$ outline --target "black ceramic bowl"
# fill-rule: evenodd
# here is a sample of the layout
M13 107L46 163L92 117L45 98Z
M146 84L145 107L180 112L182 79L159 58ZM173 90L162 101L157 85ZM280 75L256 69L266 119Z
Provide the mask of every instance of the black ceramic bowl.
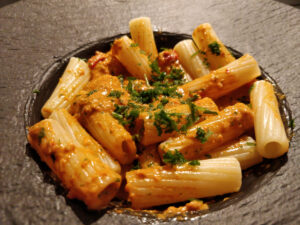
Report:
M58 59L44 71L40 74L41 79L33 89L38 89L40 94L31 94L29 97L25 107L25 126L31 126L42 119L40 111L43 105L50 96L53 91L69 60L73 56L81 58L88 58L92 56L96 50L107 52L110 48L110 44L117 38L122 36L122 34L116 36L103 39L87 44ZM240 192L229 195L213 198L214 202L209 205L209 210L192 212L180 219L187 220L203 216L203 215L235 204L235 203L259 190L263 185L268 185L280 167L284 165L287 161L287 154L279 158L271 160L265 160L260 164L249 169L243 172L243 177L242 186ZM87 210L84 204L76 200L72 200L66 199L67 204L71 206L73 210L82 221L95 221L105 213L115 211L113 210L127 207L124 205L115 201L105 210L98 212L91 212ZM155 32L155 38L158 49L163 47L166 48L172 48L180 41L186 39L191 39L191 35L163 32ZM41 161L33 149L28 144L27 149L27 154L36 161L40 167L45 177L45 181L49 182L56 186L57 193L66 197L66 192L59 184L52 179L49 168ZM290 110L287 101L283 97L278 98L281 113L288 137L292 138L292 131L288 126L292 119ZM124 209L122 213L137 216L150 223L157 220L155 216L144 211L133 211ZM262 75L258 78L267 80L272 83L278 96L285 96L273 78L261 67ZM237 59L243 54L229 47L228 47ZM229 197L228 201L223 201L224 197ZM155 209L161 210L167 207L159 207ZM176 206L183 205L185 203L180 203Z

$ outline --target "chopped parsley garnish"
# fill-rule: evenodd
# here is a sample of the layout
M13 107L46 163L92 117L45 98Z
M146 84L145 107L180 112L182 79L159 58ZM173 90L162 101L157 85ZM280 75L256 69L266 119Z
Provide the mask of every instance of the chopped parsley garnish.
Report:
M93 94L99 90L94 89L94 90L91 91L87 93L87 95L88 97L92 95Z
M254 84L252 84L249 89L249 94L250 94L254 87Z
M167 104L169 101L167 98L163 98L162 97L161 102L163 106Z
M210 66L210 65L207 58L205 58L203 59L203 63L208 69Z
M197 109L203 112L203 114L208 114L217 115L219 114L215 111L212 111L204 107L198 106L197 105Z
M183 153L181 153L177 150L173 151L175 152L169 151L167 151L163 156L163 161L164 163L168 163L174 165L180 165L186 163L187 161L182 154Z
M120 98L123 93L123 92L117 90L113 90L109 93L108 97L113 97Z
M40 145L42 140L45 136L45 131L44 127L42 127L38 134L38 139Z
M31 92L38 94L41 92L37 89L35 89Z
M160 70L158 63L157 59L156 61L155 59L150 65L150 69L151 68L153 73L160 74L161 73Z
M192 58L199 54L200 53L204 55L206 55L206 52L202 51L203 50L199 50L195 52L191 55L191 59Z
M160 49L161 51L172 50L170 48L162 47Z
M246 142L246 145L251 146L256 146L256 143L254 142Z
M199 128L201 127L197 128L196 135L196 139L198 139L201 143L205 143L208 139L213 133L209 130L206 132L201 128Z
M140 54L142 54L146 55L146 52L142 50L140 50Z
M295 121L296 120L292 119L289 121L289 125L288 126L292 129L296 128L295 127Z
M132 43L131 42L130 47L138 47L139 46L138 43Z
M196 166L200 165L200 162L197 160L193 160L188 163L188 164L192 166Z
M170 113L165 112L162 108L159 112L155 112L154 117L155 118L154 125L156 128L159 136L161 136L163 129L165 133L170 133L174 131L178 131L177 124L171 117L172 114Z
M217 55L218 57L220 54L220 45L215 41L211 43L208 45L208 46L213 54Z

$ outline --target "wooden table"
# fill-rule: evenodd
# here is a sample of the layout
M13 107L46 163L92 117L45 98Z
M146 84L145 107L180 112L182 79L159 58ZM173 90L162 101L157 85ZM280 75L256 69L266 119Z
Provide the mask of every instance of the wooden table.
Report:
M286 95L295 119L295 134L292 140L287 162L277 170L271 180L264 183L235 204L207 214L193 221L187 221L183 224L300 224L300 137L299 133L300 115L300 16L299 9L277 1L267 0L263 1L257 0L242 1L226 0L198 0L163 0L142 1L108 0L63 1L55 0L46 1L32 0L16 1L2 0L0 4L0 60L1 64L0 77L0 133L0 224L135 224L143 223L141 219L133 216L91 213L84 213L66 200L50 179L46 180L38 164L28 152L24 126L24 105L28 96L32 95L32 88L39 81L41 72L58 58L89 42L129 31L128 22L132 17L149 16L156 28L166 31L190 34L199 23L210 22L225 44L244 53L248 52L255 57L261 66L275 78ZM181 224L177 221L170 224Z

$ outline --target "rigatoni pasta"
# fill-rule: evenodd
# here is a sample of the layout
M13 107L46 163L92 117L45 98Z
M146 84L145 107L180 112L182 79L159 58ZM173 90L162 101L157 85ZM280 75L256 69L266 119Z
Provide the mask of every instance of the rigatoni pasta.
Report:
M187 159L191 160L198 159L205 154L229 141L234 139L238 137L245 132L253 127L253 114L251 109L247 106L241 103L238 103L233 106L230 106L226 108L217 115L209 118L195 125L188 129L186 134L179 135L179 136L170 138L160 144L159 149L161 157L168 152L174 152L178 151Z
M87 83L90 78L90 71L88 66L83 60L78 58L72 57L69 62L66 68L55 89L50 97L44 105L41 110L43 117L47 118L52 114L53 110L61 108L69 109L70 106L74 98Z
M188 39L189 40L184 40L180 42L175 45L174 50L177 52L179 59L180 62L184 68L191 76L191 77L195 79L209 73L210 71L207 64L204 63L202 59L201 54L203 55L204 53L198 49L195 45L192 40Z
M204 97L209 97L213 99L216 99L223 96L240 87L250 82L262 74L256 61L253 57L248 54L243 55L243 56L229 64L217 70L212 71L211 73L196 79L181 86L186 92L196 92Z
M42 109L42 115L47 118L28 128L28 138L29 142L69 191L68 197L80 199L91 209L104 209L114 197L130 202L133 209L147 209L156 206L186 201L192 198L205 198L239 191L242 179L241 171L259 163L265 158L272 158L280 156L288 151L289 144L279 112L275 94L271 84L265 81L255 81L261 72L256 60L247 53L236 60L216 35L209 24L202 24L194 30L193 37L194 43L190 38L177 43L173 49L165 49L158 53L151 25L150 18L142 17L130 21L130 31L132 39L125 35L115 40L108 52L96 51L95 55L88 59L88 64L77 58L72 58L52 95ZM255 140L253 133L253 126L255 131ZM254 83L253 88L248 88Z
M274 158L278 157L282 155L288 151L289 141L286 135L285 129L281 118L276 97L274 91L273 86L269 82L265 81L256 81L253 85L250 95L250 99L254 112L254 122L255 134L257 142L257 149L260 155L266 158Z
M199 162L199 165L193 166L188 163L174 167L156 167L127 172L126 177L127 183L126 188L129 193L129 199L132 203L132 207L135 209L142 209L154 206L167 204L184 201L194 198L198 198L209 197L239 191L242 177L240 165L238 161L234 158L219 158L215 159L203 160Z
M132 40L136 43L137 43L141 50L145 51L145 52L149 57L151 60L155 60L157 58L158 54L154 37L152 29L151 21L149 17L139 17L141 18L136 18L131 20L129 23L130 32Z
M30 143L37 151L42 159L52 170L55 174L62 182L65 187L69 190L68 197L71 198L77 198L85 202L89 209L99 210L105 207L108 203L116 194L121 182L121 176L104 164L94 152L87 148L80 147L73 143L73 139L56 120L50 119L46 119L34 125L33 127L29 128L28 139Z
M258 153L256 149L256 143L254 139L252 137L248 136L244 136L240 138L229 143L206 154L203 158L210 158L231 157L235 157L239 162L243 170L255 165L261 163L263 159Z
M89 149L93 151L98 155L100 160L110 168L116 172L119 173L121 172L121 168L119 163L108 154L98 142L94 140L80 124L79 122L64 109L54 110L53 112L49 118L52 119L57 120L67 133L72 136L73 142L73 143L78 145Z
M141 50L139 46L126 36L123 36L123 37L115 41L112 47L112 51L113 55L117 58L132 75L133 76L139 79L145 79L146 76L149 80L151 78L150 76L151 72L151 68L149 67L148 58L146 54L143 50Z
M200 51L202 51L204 56L203 57L211 69L214 70L218 69L234 61L235 59L231 54L224 44L220 41L215 32L209 23L205 23L200 25L193 31L193 34L192 36L194 41L198 47Z

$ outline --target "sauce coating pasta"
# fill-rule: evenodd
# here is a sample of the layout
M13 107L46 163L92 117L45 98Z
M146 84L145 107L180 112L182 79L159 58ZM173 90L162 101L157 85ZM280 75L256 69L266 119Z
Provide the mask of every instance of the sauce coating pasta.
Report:
M129 22L132 39L126 35L114 41L109 52L97 52L86 61L73 57L57 87L42 109L42 114L46 118L29 128L28 139L31 145L52 170L69 192L68 197L82 200L90 210L99 210L105 208L114 197L129 201L133 209L149 209L156 206L193 200L177 211L207 209L206 205L196 200L240 191L242 181L242 170L261 162L263 157L272 158L282 156L288 149L288 139L284 138L284 150L274 153L256 149L256 139L260 147L261 137L250 137L252 130L256 134L271 133L272 124L261 126L255 121L264 121L266 116L276 116L276 122L282 125L274 92L268 83L268 94L273 97L265 101L257 94L260 83L255 80L261 73L256 61L249 53L236 60L219 38L209 24L203 24L196 28L193 34L193 40L185 40L179 43L172 49L165 49L159 52L155 42L149 18L143 17ZM261 113L261 109L267 105L272 105L272 113ZM255 86L250 99L249 90L253 82ZM84 67L82 74L73 72ZM272 139L272 143L280 142L282 140ZM176 211L173 207L168 211Z

